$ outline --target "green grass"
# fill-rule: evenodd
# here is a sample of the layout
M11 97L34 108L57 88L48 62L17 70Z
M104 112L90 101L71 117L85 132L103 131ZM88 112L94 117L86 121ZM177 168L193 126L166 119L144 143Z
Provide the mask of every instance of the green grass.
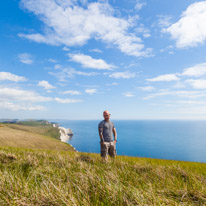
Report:
M111 160L106 163L101 161L99 154L90 154L73 152L23 149L10 147L0 147L0 205L97 205L172 205L206 205L206 164L163 160L119 156L113 161Z

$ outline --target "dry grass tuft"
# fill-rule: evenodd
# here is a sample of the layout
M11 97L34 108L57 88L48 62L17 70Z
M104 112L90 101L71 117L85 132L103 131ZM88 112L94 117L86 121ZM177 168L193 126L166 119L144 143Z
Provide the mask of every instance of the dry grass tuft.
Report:
M81 155L75 159L77 159L77 161L81 161L89 163L94 163L94 161L91 156L83 154L79 154Z
M0 154L0 163L6 163L11 162L17 159L17 157L16 156L12 154L8 154L4 152L1 151Z

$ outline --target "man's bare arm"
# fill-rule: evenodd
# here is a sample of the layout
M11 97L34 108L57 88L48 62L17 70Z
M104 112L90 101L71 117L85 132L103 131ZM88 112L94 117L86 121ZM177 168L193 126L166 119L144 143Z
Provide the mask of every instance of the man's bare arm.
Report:
M115 140L117 143L117 133L115 128L113 128L114 141Z
M99 128L99 134L101 143L102 142L104 142L103 133L103 128Z

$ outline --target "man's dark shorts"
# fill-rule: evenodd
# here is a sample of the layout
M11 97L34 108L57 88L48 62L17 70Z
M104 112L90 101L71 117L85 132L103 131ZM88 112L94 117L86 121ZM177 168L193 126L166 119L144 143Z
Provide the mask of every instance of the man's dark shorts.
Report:
M104 144L101 144L100 142L101 148L101 157L105 157L104 158L108 156L108 153L110 157L115 157L116 155L116 144L113 140L113 142L104 142Z

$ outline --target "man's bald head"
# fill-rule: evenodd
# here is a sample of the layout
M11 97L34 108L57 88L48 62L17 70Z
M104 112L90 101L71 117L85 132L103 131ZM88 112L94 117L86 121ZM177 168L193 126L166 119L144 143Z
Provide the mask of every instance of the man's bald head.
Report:
M110 114L108 110L105 110L103 113L103 115L106 114Z
M110 117L110 114L108 110L106 110L103 112L103 116L106 122L107 121L108 121Z

